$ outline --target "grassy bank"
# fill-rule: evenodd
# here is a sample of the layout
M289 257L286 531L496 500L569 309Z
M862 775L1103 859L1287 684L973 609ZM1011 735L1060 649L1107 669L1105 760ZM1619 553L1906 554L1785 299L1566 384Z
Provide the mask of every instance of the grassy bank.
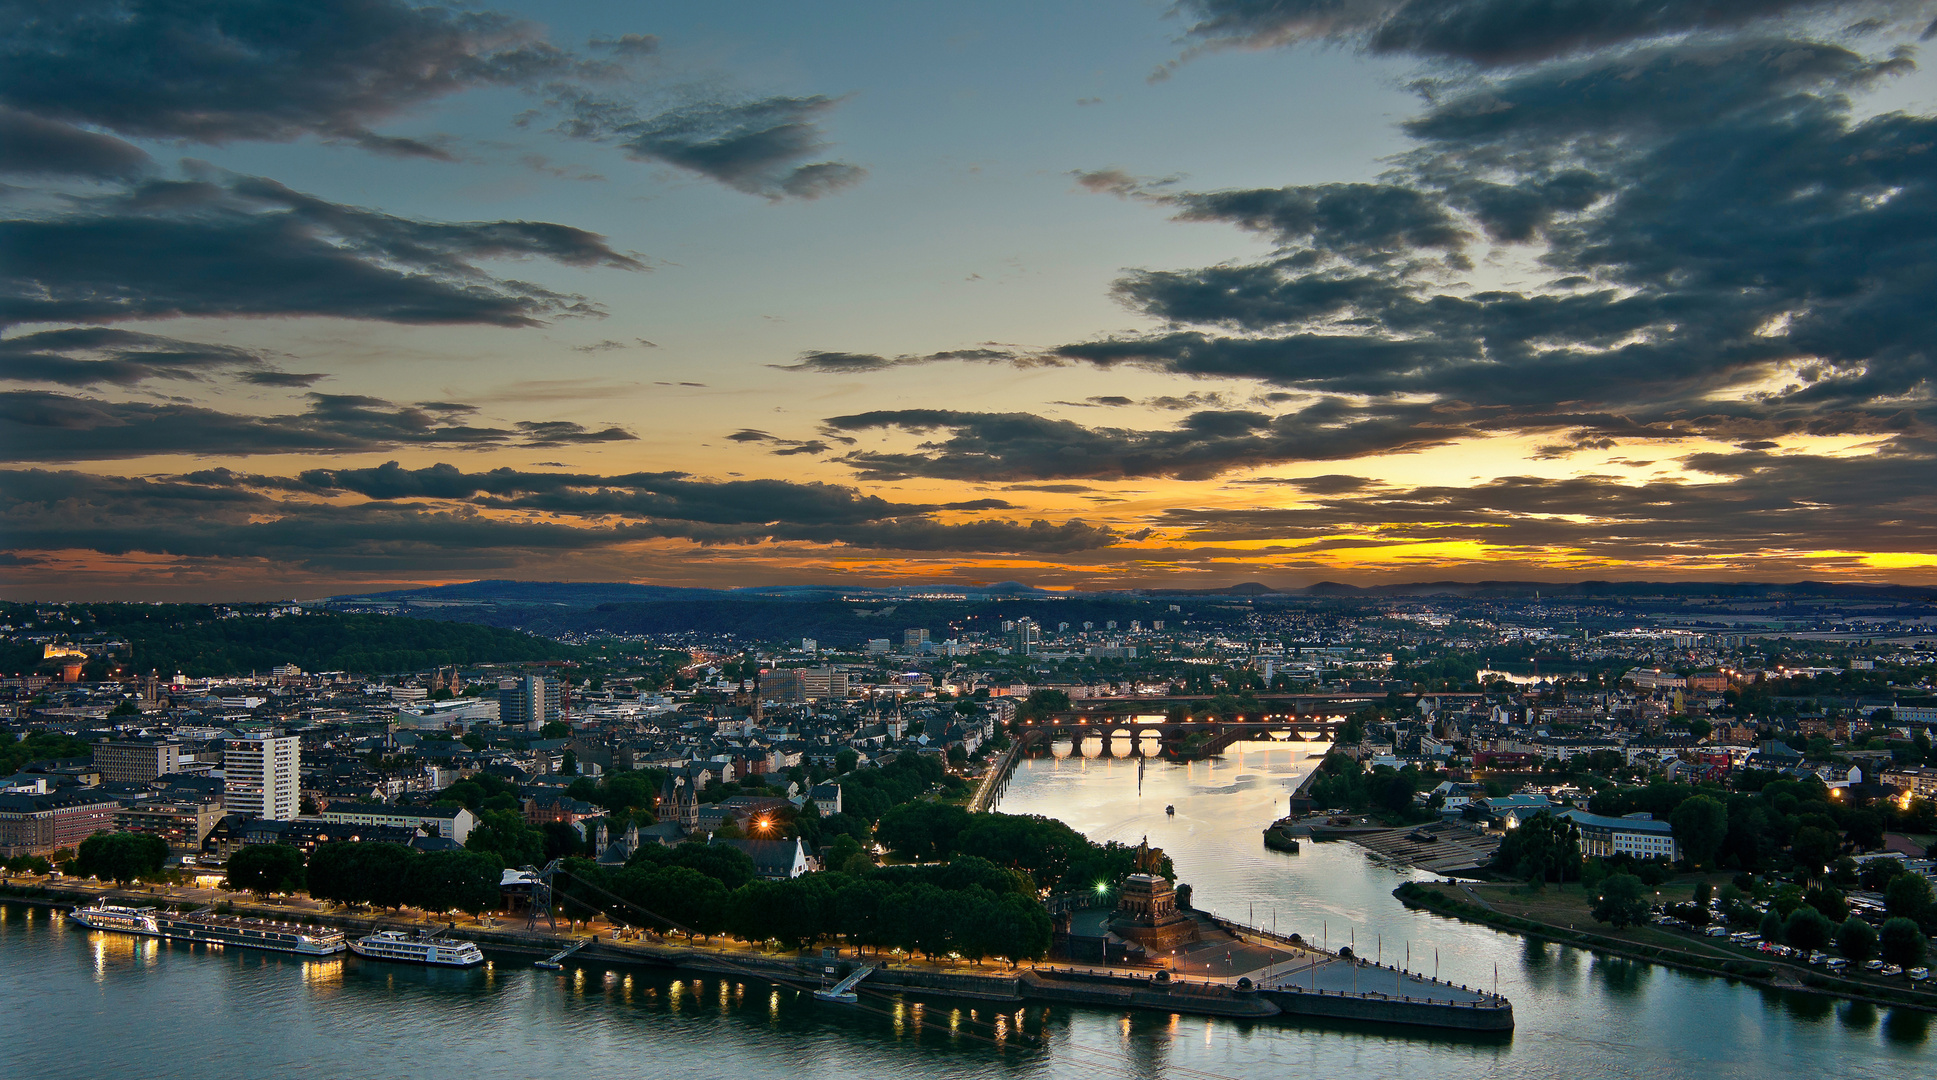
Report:
M1937 1012L1937 995L1864 979L1838 978L1804 965L1792 964L1647 925L1619 930L1597 924L1590 930L1572 924L1588 923L1585 898L1579 886L1550 886L1542 890L1485 885L1485 904L1477 902L1464 886L1407 882L1393 892L1407 906L1533 938L1695 972L1751 982L1772 988L1814 992L1851 1000ZM1680 891L1664 885L1663 892L1693 891L1691 885Z

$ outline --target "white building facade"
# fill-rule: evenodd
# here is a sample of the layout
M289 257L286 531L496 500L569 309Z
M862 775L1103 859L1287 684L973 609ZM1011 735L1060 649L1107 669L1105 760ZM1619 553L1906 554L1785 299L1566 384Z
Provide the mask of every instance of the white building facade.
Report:
M224 744L224 804L227 812L254 814L266 820L290 821L298 816L300 783L300 741L299 737L264 734L232 738Z

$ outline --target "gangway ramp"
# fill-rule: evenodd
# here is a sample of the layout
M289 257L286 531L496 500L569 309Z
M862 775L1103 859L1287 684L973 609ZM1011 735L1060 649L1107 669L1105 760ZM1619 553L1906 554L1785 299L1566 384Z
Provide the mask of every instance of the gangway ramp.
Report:
M563 966L563 961L590 944L594 939L587 937L574 942L545 960L536 962L534 966L542 969L553 970L560 970Z
M834 986L814 991L814 995L817 999L844 1003L854 1003L859 999L853 988L876 969L871 966L864 966L851 973Z

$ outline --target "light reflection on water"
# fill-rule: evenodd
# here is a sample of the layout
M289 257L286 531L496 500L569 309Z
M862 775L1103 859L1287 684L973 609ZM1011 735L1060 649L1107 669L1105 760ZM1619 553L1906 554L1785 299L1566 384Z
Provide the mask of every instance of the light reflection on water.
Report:
M1031 1006L992 1016L988 1002L890 1002L879 1014L820 1003L789 988L646 969L583 967L552 974L500 956L478 970L436 970L342 958L322 962L238 949L216 950L86 931L22 906L0 907L0 1000L33 1007L0 1009L0 1045L20 1048L62 1032L62 1053L36 1056L32 1076L53 1080L117 1076L219 1080L266 1076L460 1076L468 1080L549 1076L811 1077L923 1080L977 1076L1061 1080L1179 1076L1187 1069L1228 1077L1344 1076L1412 1080L1439 1075L1535 1079L1562 1076L1751 1080L1777 1074L1896 1079L1930 1072L1929 1017L1784 995L1536 943L1404 910L1388 893L1406 874L1377 864L1349 844L1308 845L1298 857L1264 851L1257 830L1284 811L1284 796L1314 761L1303 746L1235 749L1219 762L1148 765L1138 799L1135 761L1068 758L1024 762L1000 805L1004 811L1053 813L1095 836L1162 845L1206 906L1294 929L1385 940L1390 953L1411 942L1416 967L1437 948L1443 974L1460 982L1489 982L1498 963L1501 990L1514 998L1519 1028L1509 1042L1416 1032ZM1047 1048L1027 1047L1006 1036L1017 1029L1048 1036Z

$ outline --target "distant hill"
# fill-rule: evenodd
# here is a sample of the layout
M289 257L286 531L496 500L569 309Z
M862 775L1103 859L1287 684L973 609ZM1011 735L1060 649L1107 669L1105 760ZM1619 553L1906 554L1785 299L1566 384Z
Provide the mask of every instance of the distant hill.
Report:
M876 586L864 585L765 586L728 589L687 588L621 583L542 582L488 580L333 597L330 603L427 604L506 604L593 607L603 604L792 600L809 604L843 599L914 600L955 597L977 600L1026 599L1093 599L1143 597L1304 597L1317 598L1444 597L1477 599L1546 598L1560 599L1701 598L1740 600L1838 599L1937 601L1937 587L1808 581L1788 583L1603 581L1557 582L1522 581L1416 582L1361 586L1327 581L1300 587L1281 588L1254 581L1222 587L1054 592L1015 582L973 586L946 584Z
M1011 581L983 586L936 585L856 586L823 585L760 586L731 589L686 588L620 583L542 582L506 580L483 580L449 585L421 587L329 597L328 603L343 605L367 602L382 604L433 603L501 603L592 607L600 604L740 600L793 600L808 602L845 598L907 599L938 595L980 598L1051 597L1066 595Z
M1735 600L1838 599L1937 601L1937 587L1818 582L1772 583L1736 582L1641 582L1592 580L1579 582L1482 581L1478 582L1423 582L1368 586L1321 582L1291 593L1313 596L1352 597L1440 596L1477 599L1531 598L1537 594L1544 599L1709 598Z

